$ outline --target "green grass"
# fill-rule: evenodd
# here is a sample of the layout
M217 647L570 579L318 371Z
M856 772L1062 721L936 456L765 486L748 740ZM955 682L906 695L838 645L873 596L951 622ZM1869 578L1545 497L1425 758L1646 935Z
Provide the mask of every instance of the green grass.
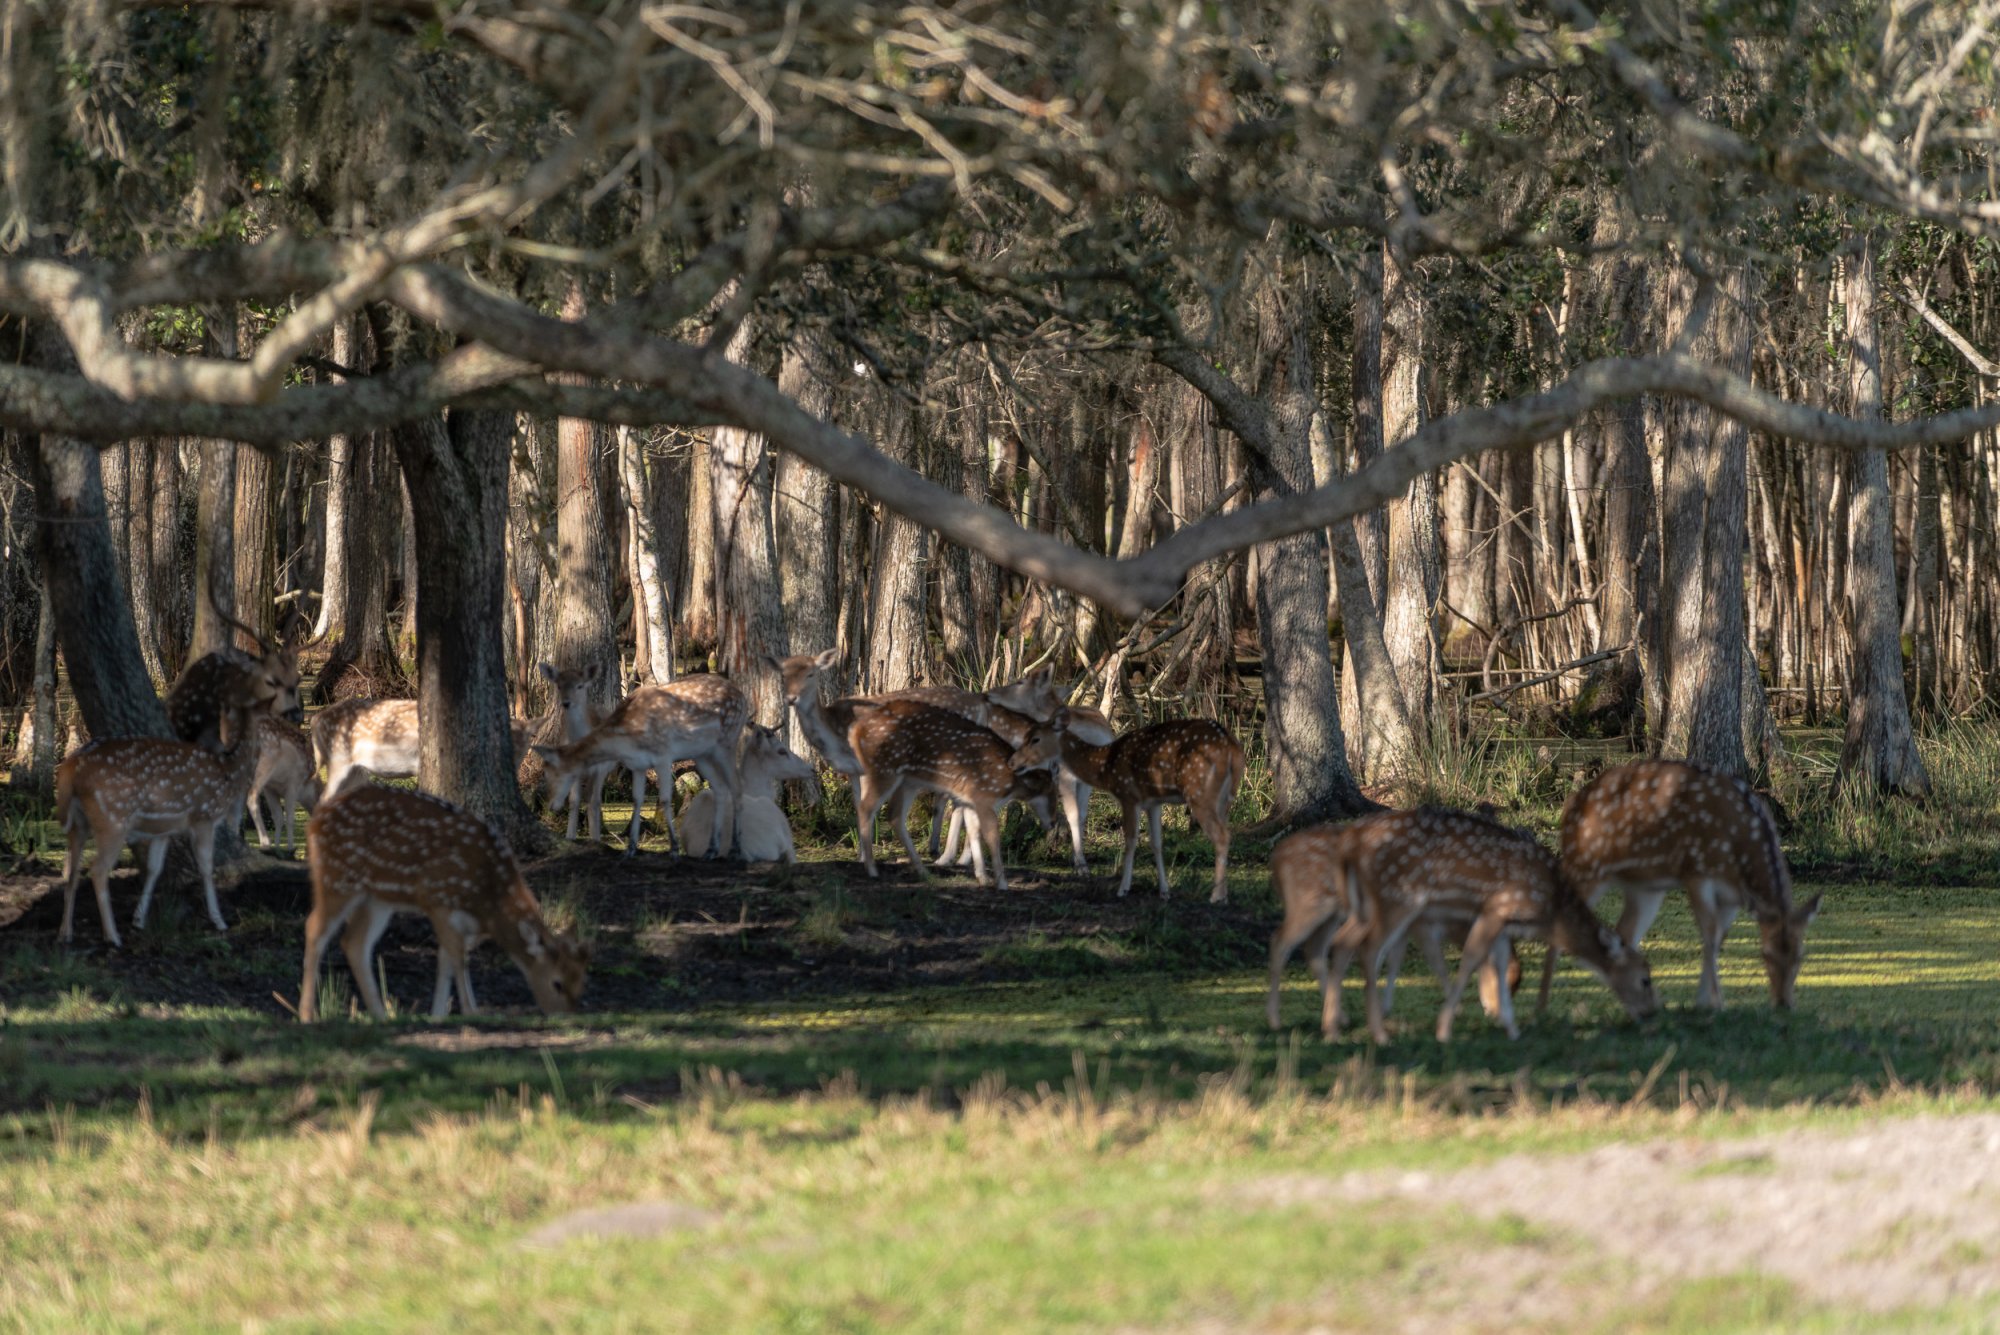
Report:
M1685 905L1672 900L1647 945L1667 1012L1639 1027L1580 969L1560 974L1551 1013L1511 1043L1472 1006L1449 1047L1428 1037L1440 991L1413 957L1398 992L1392 1045L1319 1041L1311 977L1296 961L1285 978L1283 1032L1264 1028L1263 929L1275 914L1258 847L1246 839L1231 875L1233 918L1202 904L1212 854L1178 815L1169 820L1174 902L1153 904L1143 860L1135 905L1110 923L1100 901L1040 891L1032 922L984 949L977 982L720 1002L689 984L670 1008L572 1017L295 1024L238 1005L164 1004L133 997L117 958L0 930L0 1329L503 1328L861 1331L1240 1326L1294 1330L1498 1324L1455 1279L1470 1255L1547 1278L1571 1305L1515 1324L1578 1330L1985 1328L2000 1318L1992 1303L1857 1318L1750 1272L1635 1286L1634 1272L1578 1239L1417 1201L1354 1207L1275 1200L1250 1188L1278 1177L1457 1166L1620 1140L1856 1126L1907 1112L1995 1108L2000 1084L2000 856L1989 856L2000 807L1987 750L1961 741L1930 743L1941 796L1924 808L1814 802L1810 746L1786 801L1803 895L1825 890L1792 1015L1771 1011L1751 930L1741 925L1723 954L1724 1012L1692 1009L1698 957ZM860 888L812 860L852 858L824 847L747 890L792 906L774 940L744 955L744 970L953 928L952 880ZM703 939L664 895L621 926L592 895L589 852L552 863L538 888L565 925L645 941L647 967L670 977ZM296 953L244 959L184 895L166 894L134 952L164 952L195 975L295 988ZM706 1211L707 1225L650 1238L526 1245L534 1230L568 1211L649 1199ZM1459 782L1516 799L1510 815L1548 829L1561 766L1470 749ZM1751 1155L1693 1171L1755 1186L1773 1161ZM1115 813L1097 806L1092 853L1100 876L1115 855ZM349 980L330 964L328 1013L346 1015ZM483 975L508 967L488 949L474 965Z

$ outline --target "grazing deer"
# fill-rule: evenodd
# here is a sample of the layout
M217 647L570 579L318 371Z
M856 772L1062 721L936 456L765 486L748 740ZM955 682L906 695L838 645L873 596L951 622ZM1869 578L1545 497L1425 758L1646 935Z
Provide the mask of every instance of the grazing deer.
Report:
M1365 816L1348 828L1360 831L1349 862L1350 894L1361 904L1331 937L1335 958L1331 974L1337 993L1325 1009L1330 1032L1338 1030L1337 984L1357 949L1363 954L1369 1032L1377 1043L1387 1043L1386 996L1380 980L1384 965L1402 951L1409 932L1428 916L1466 925L1465 950L1438 1017L1437 1038L1448 1042L1464 985L1491 957L1497 980L1505 980L1513 938L1543 938L1575 954L1606 981L1631 1016L1640 1020L1658 1010L1649 968L1641 954L1598 920L1569 885L1557 861L1528 833L1470 813L1427 808ZM1510 1039L1518 1036L1510 988L1497 983L1497 1010Z
M58 940L73 939L73 917L86 827L96 848L90 870L105 938L114 948L123 946L112 916L108 887L110 873L127 844L136 838L149 841L147 870L133 926L143 928L164 862L169 835L187 834L202 878L209 918L218 930L228 930L218 904L213 866L217 825L238 814L255 774L260 747L254 720L274 702L268 681L251 674L231 678L223 687L220 735L225 748L218 754L191 742L156 738L117 738L98 741L67 757L56 769L56 812L67 834L64 912Z
M372 951L392 916L399 911L423 913L432 922L438 941L438 967L431 1014L436 1019L448 1014L454 981L463 1013L476 1013L467 955L481 940L492 939L517 963L545 1014L573 1012L582 993L589 950L548 927L505 839L487 822L437 797L367 784L321 805L307 824L307 846L313 901L306 924L299 1020L315 1020L319 965L327 944L344 925L343 947L358 989L370 1014L380 1021L388 1016L370 965Z
M170 689L164 703L170 727L177 738L215 752L221 749L220 731L228 695L239 683L251 682L258 697L268 701L268 711L296 724L303 720L295 649L272 646L243 624L224 615L223 622L259 643L259 653L254 656L232 646L205 655L188 665Z
M1394 823L1362 819L1345 826L1315 826L1286 835L1273 849L1270 860L1272 882L1286 916L1272 936L1270 982L1267 1015L1271 1029L1279 1029L1282 970L1292 954L1302 946L1322 990L1322 1033L1329 1041L1339 1036L1341 977L1329 974L1328 957L1337 935L1349 922L1347 941L1354 941L1368 924L1355 913L1367 903L1358 887L1359 865L1397 829ZM1428 913L1415 925L1427 960L1442 987L1452 980L1442 950L1448 935L1463 946L1471 924ZM1482 1006L1488 1015L1499 1016L1500 970L1490 957L1480 972ZM1382 1014L1390 1013L1402 952L1391 954L1383 987ZM1507 972L1506 985L1510 990L1519 986L1520 970L1516 958Z
M1028 791L1020 771L1038 769L1045 761L1025 761L995 733L955 712L910 700L856 701L855 718L848 732L848 746L861 764L856 794L862 864L871 878L879 875L873 853L873 830L877 811L893 798L892 823L912 864L926 881L929 875L909 836L906 815L916 795L926 791L945 793L965 804L972 813L978 835L974 863L976 880L988 883L985 861L990 859L998 889L1007 889L999 836L998 806Z
M1618 931L1636 949L1655 919L1667 893L1677 885L1685 889L1700 932L1703 956L1697 1004L1720 1009L1719 949L1740 910L1747 907L1758 920L1773 1005L1784 1010L1793 1006L1796 978L1804 956L1804 934L1820 907L1821 895L1795 907L1790 873L1771 815L1747 782L1678 761L1651 759L1606 770L1568 800L1561 821L1561 858L1568 879L1591 904L1612 884L1621 887L1625 901ZM1546 1005L1554 964L1551 951L1542 983L1542 1002Z
M420 719L416 699L375 699L355 697L331 705L316 714L310 733L316 763L327 770L321 801L330 801L362 777L356 772L364 770L383 778L414 778L420 768ZM527 747L531 724L517 716L509 719L514 756L519 757Z
M796 861L792 829L777 800L779 784L788 780L817 780L815 768L789 750L782 730L752 724L748 728L738 769L737 795L733 813L724 813L722 846L735 842L744 860L751 862ZM681 838L686 851L693 856L708 856L716 801L713 788L704 788L690 798L681 815Z
M599 725L581 739L558 746L539 745L533 748L545 760L553 805L560 807L593 767L605 764L622 765L633 774L633 811L625 852L630 856L638 850L648 768L658 772L670 848L677 848L667 796L673 785L674 761L686 758L717 794L708 856L733 845L725 841L724 817L733 805L737 786L736 751L750 707L742 690L724 677L701 673L666 684L641 686L623 698Z
M601 664L593 662L584 668L558 669L546 661L538 665L540 673L553 684L562 725L561 742L572 743L581 740L605 720L612 708L600 705L594 695L602 676ZM601 807L604 785L617 765L608 763L591 768L571 790L566 838L572 841L578 838L580 812L587 811L588 836L593 843L602 839ZM670 777L663 777L663 786L671 783Z
M311 742L298 726L265 713L254 721L259 733L259 752L256 770L246 798L260 847L271 847L273 841L264 824L264 810L267 803L276 829L278 847L289 849L297 847L293 814L295 806L309 811L318 803L319 789Z
M975 845L970 812L964 805L953 803L948 828L941 852L937 851L934 826L933 851L937 853L932 865L940 867L973 863ZM987 727L1013 749L1024 744L1036 721L1025 715L990 702L983 704L977 715L966 715ZM1029 808L1044 831L1050 828L1058 780L1048 769L1035 769L1022 772L1022 786L1028 794L1019 799Z
M1011 710L1039 722L1051 722L1066 708L1066 728L1077 738L1094 746L1108 744L1117 736L1109 719L1098 710L1077 706L1065 706L1062 697L1054 690L1054 667L1043 667L1016 682L989 691L986 698L996 706ZM1090 787L1065 764L1057 764L1056 786L1071 836L1073 869L1082 872L1088 867L1084 844Z
M1125 845L1118 896L1128 895L1133 877L1140 814L1148 819L1162 900L1169 896L1160 828L1159 806L1184 801L1196 823L1216 846L1216 861L1211 903L1227 902L1226 868L1230 837L1227 812L1244 774L1244 750L1218 722L1198 719L1168 721L1135 729L1103 745L1093 745L1069 731L1069 713L1065 708L1050 723L1038 724L1015 757L1018 765L1059 761L1083 782L1112 794L1121 804Z

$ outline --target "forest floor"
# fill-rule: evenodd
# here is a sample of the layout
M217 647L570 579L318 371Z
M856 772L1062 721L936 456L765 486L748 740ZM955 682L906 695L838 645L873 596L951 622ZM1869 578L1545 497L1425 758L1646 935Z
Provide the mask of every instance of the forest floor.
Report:
M1791 1015L1772 1012L1747 927L1724 950L1725 1011L1695 1011L1696 946L1684 905L1672 904L1647 943L1667 1012L1633 1026L1598 981L1565 968L1550 1012L1512 1042L1474 1011L1447 1048L1428 1036L1439 989L1415 964L1398 992L1392 1045L1319 1041L1310 976L1293 964L1279 1034L1262 1020L1272 901L1259 844L1243 841L1224 907L1205 902L1209 846L1172 822L1173 900L1113 897L1114 842L1100 807L1089 878L1018 822L1011 830L1009 893L892 868L871 884L841 847L811 847L795 867L734 865L574 848L528 867L551 919L594 942L584 1013L551 1021L534 1012L520 975L488 947L474 961L484 1016L429 1022L429 929L399 921L379 950L395 1020L352 1019L345 965L330 959L322 980L334 1021L293 1022L307 888L300 865L269 862L224 889L230 932L214 933L190 889L164 891L149 929L106 951L86 897L74 949L54 946L61 890L46 860L0 880L0 1329L416 1326L740 1329L1502 1329L1991 1328L2000 1312L2000 802L1961 784L1954 818L1914 809L1863 842L1822 839L1813 803L1793 798L1801 895L1826 891ZM114 879L115 911L128 922L139 880L129 868ZM50 851L17 821L9 843Z

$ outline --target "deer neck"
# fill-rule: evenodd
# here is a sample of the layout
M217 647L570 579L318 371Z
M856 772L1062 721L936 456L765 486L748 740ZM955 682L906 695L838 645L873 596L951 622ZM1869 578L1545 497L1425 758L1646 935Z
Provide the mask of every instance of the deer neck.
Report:
M1062 764L1081 781L1095 788L1107 788L1104 778L1104 770L1109 758L1110 744L1093 745L1067 732L1063 732L1059 744L1059 753Z
M237 716L233 745L216 757L223 771L226 791L234 797L240 797L247 793L255 777L260 755L260 732L255 714L243 713Z
M851 773L859 769L846 738L855 718L855 698L851 697L822 702L816 687L800 694L793 705L802 729L810 741L835 768Z

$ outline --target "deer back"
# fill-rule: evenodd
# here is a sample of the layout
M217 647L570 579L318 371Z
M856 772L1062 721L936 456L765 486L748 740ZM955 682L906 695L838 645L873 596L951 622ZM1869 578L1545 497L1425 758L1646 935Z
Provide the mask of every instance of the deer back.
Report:
M289 649L271 649L257 657L232 647L206 654L187 666L169 691L165 703L169 724L177 739L219 749L221 727L232 693L248 690L270 712L297 723L303 718L295 653Z
M957 713L914 701L891 700L861 703L847 737L851 748L866 770L879 775L900 774L967 800L1005 798L1021 783L1011 762L1013 750L989 729Z
M1658 760L1627 764L1604 772L1568 800L1561 822L1562 860L1570 880L1586 895L1609 879L1645 882L1719 880L1735 887L1761 919L1791 912L1791 880L1772 818L1746 782L1680 761Z
M1359 864L1364 891L1383 913L1369 915L1378 920L1395 916L1395 909L1420 905L1428 912L1469 919L1490 911L1502 912L1512 921L1547 923L1560 887L1558 862L1529 833L1471 813L1429 807L1412 810L1375 813L1353 822L1366 841Z
M1219 723L1204 719L1170 720L1134 729L1095 752L1097 780L1071 759L1075 748L1064 748L1064 759L1081 778L1124 797L1142 799L1168 798L1208 789L1221 771L1241 763L1241 747Z
M339 755L386 776L413 775L418 765L420 729L417 700L351 698L320 711L312 726L312 740L317 761L329 765Z

